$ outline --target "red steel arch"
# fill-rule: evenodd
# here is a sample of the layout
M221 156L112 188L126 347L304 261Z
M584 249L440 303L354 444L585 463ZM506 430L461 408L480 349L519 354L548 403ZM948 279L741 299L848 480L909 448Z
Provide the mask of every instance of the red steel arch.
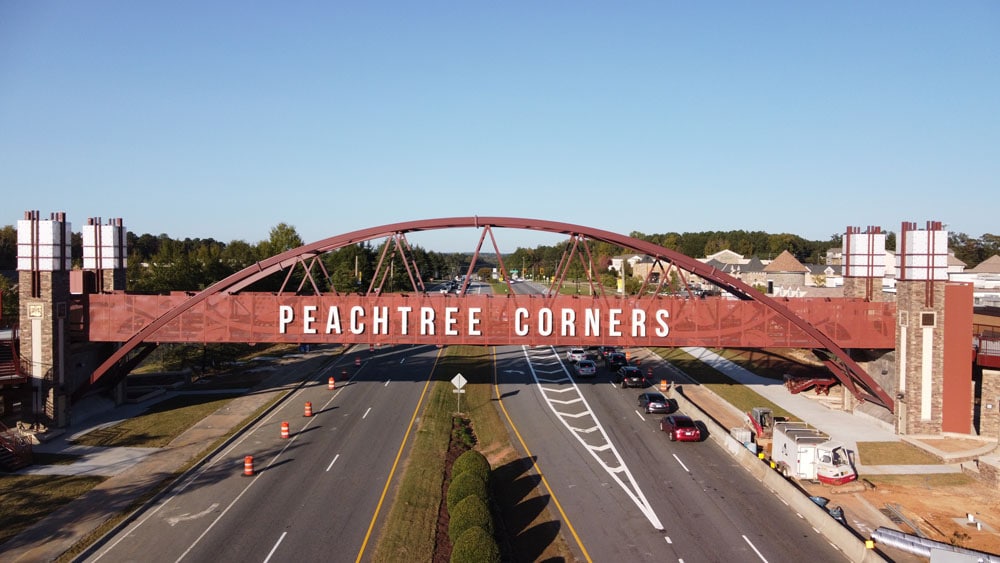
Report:
M356 231L324 239L292 249L257 263L218 282L191 296L181 304L172 308L139 330L94 371L89 382L93 384L164 326L185 312L213 295L237 293L262 279L328 252L369 240L424 231L459 228L506 228L542 231L608 243L644 254L706 279L739 299L756 301L796 326L816 341L829 354L825 362L841 383L857 397L880 405L892 411L894 407L893 399L834 341L781 303L759 292L740 280L690 257L649 242L603 230L561 222L521 218L472 216L422 220L390 224Z

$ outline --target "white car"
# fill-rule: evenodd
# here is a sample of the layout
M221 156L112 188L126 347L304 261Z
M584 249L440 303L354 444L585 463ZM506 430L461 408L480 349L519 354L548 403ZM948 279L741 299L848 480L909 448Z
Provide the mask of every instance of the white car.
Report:
M586 359L586 351L582 348L571 348L567 353L567 360L572 363L575 363L580 361Z
M592 377L596 375L596 363L592 360L584 359L577 362L576 368L579 377Z

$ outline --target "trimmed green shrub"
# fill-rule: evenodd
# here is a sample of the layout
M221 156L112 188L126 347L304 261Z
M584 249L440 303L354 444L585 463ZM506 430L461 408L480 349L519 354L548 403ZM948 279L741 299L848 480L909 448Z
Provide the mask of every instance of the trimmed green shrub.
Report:
M499 563L501 560L499 548L492 534L478 527L474 527L465 531L454 544L450 560L451 563Z
M486 503L488 496L486 484L479 476L467 472L454 476L447 490L447 507L450 514L458 503L470 495L476 496Z
M474 495L470 495L458 503L449 514L449 537L453 544L468 528L479 527L492 534L494 530L494 525L491 513L485 502Z
M480 477L484 482L489 483L491 471L490 465L487 459L479 452L475 450L469 450L460 455L455 461L452 467L452 475L454 476L462 473L471 472Z

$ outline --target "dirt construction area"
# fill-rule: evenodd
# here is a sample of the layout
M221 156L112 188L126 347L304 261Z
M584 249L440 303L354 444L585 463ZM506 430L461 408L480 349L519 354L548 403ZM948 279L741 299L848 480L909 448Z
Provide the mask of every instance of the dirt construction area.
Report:
M880 525L943 543L993 554L1000 554L1000 492L989 488L970 478L951 475L920 475L874 476L868 479L862 477L864 491L857 491L858 487L835 487L818 484L805 484L804 488L811 494L829 499L829 507L842 506L847 524L866 539ZM891 553L895 561L923 561L923 558L896 557L898 552ZM971 523L968 517L969 513L974 517ZM844 490L853 490L857 492L840 492Z

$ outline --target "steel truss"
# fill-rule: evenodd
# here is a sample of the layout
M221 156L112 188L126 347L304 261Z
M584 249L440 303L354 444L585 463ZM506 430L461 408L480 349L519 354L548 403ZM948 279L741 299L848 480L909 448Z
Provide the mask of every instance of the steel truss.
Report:
M412 221L368 228L328 238L286 251L255 264L185 298L143 325L110 357L95 370L90 380L92 385L136 356L133 351L142 343L156 343L156 333L185 313L219 296L237 295L256 282L282 271L287 272L279 293L303 293L307 287L317 295L323 294L317 278L324 280L327 287L334 287L320 257L324 254L358 243L384 238L376 270L368 289L368 298L378 299L383 295L385 282L392 274L395 257L401 260L415 294L425 293L425 285L406 237L407 233L444 229L471 228L481 229L478 243L459 294L464 295L487 236L498 260L499 270L512 298L514 294L510 277L494 234L496 228L526 229L567 235L568 242L544 299L552 301L556 299L565 283L571 265L577 260L584 269L587 284L595 298L610 302L620 297L606 293L596 274L590 241L604 242L649 256L655 264L643 281L638 299L657 299L670 275L675 271L692 299L688 281L690 274L705 279L738 300L755 302L807 335L816 345L816 352L841 383L858 399L875 403L893 411L894 400L829 336L792 311L785 303L766 296L740 280L690 257L652 243L607 231L572 224L534 219L473 216ZM303 277L293 292L289 291L292 271L302 267ZM651 278L657 267L663 270L655 284Z

